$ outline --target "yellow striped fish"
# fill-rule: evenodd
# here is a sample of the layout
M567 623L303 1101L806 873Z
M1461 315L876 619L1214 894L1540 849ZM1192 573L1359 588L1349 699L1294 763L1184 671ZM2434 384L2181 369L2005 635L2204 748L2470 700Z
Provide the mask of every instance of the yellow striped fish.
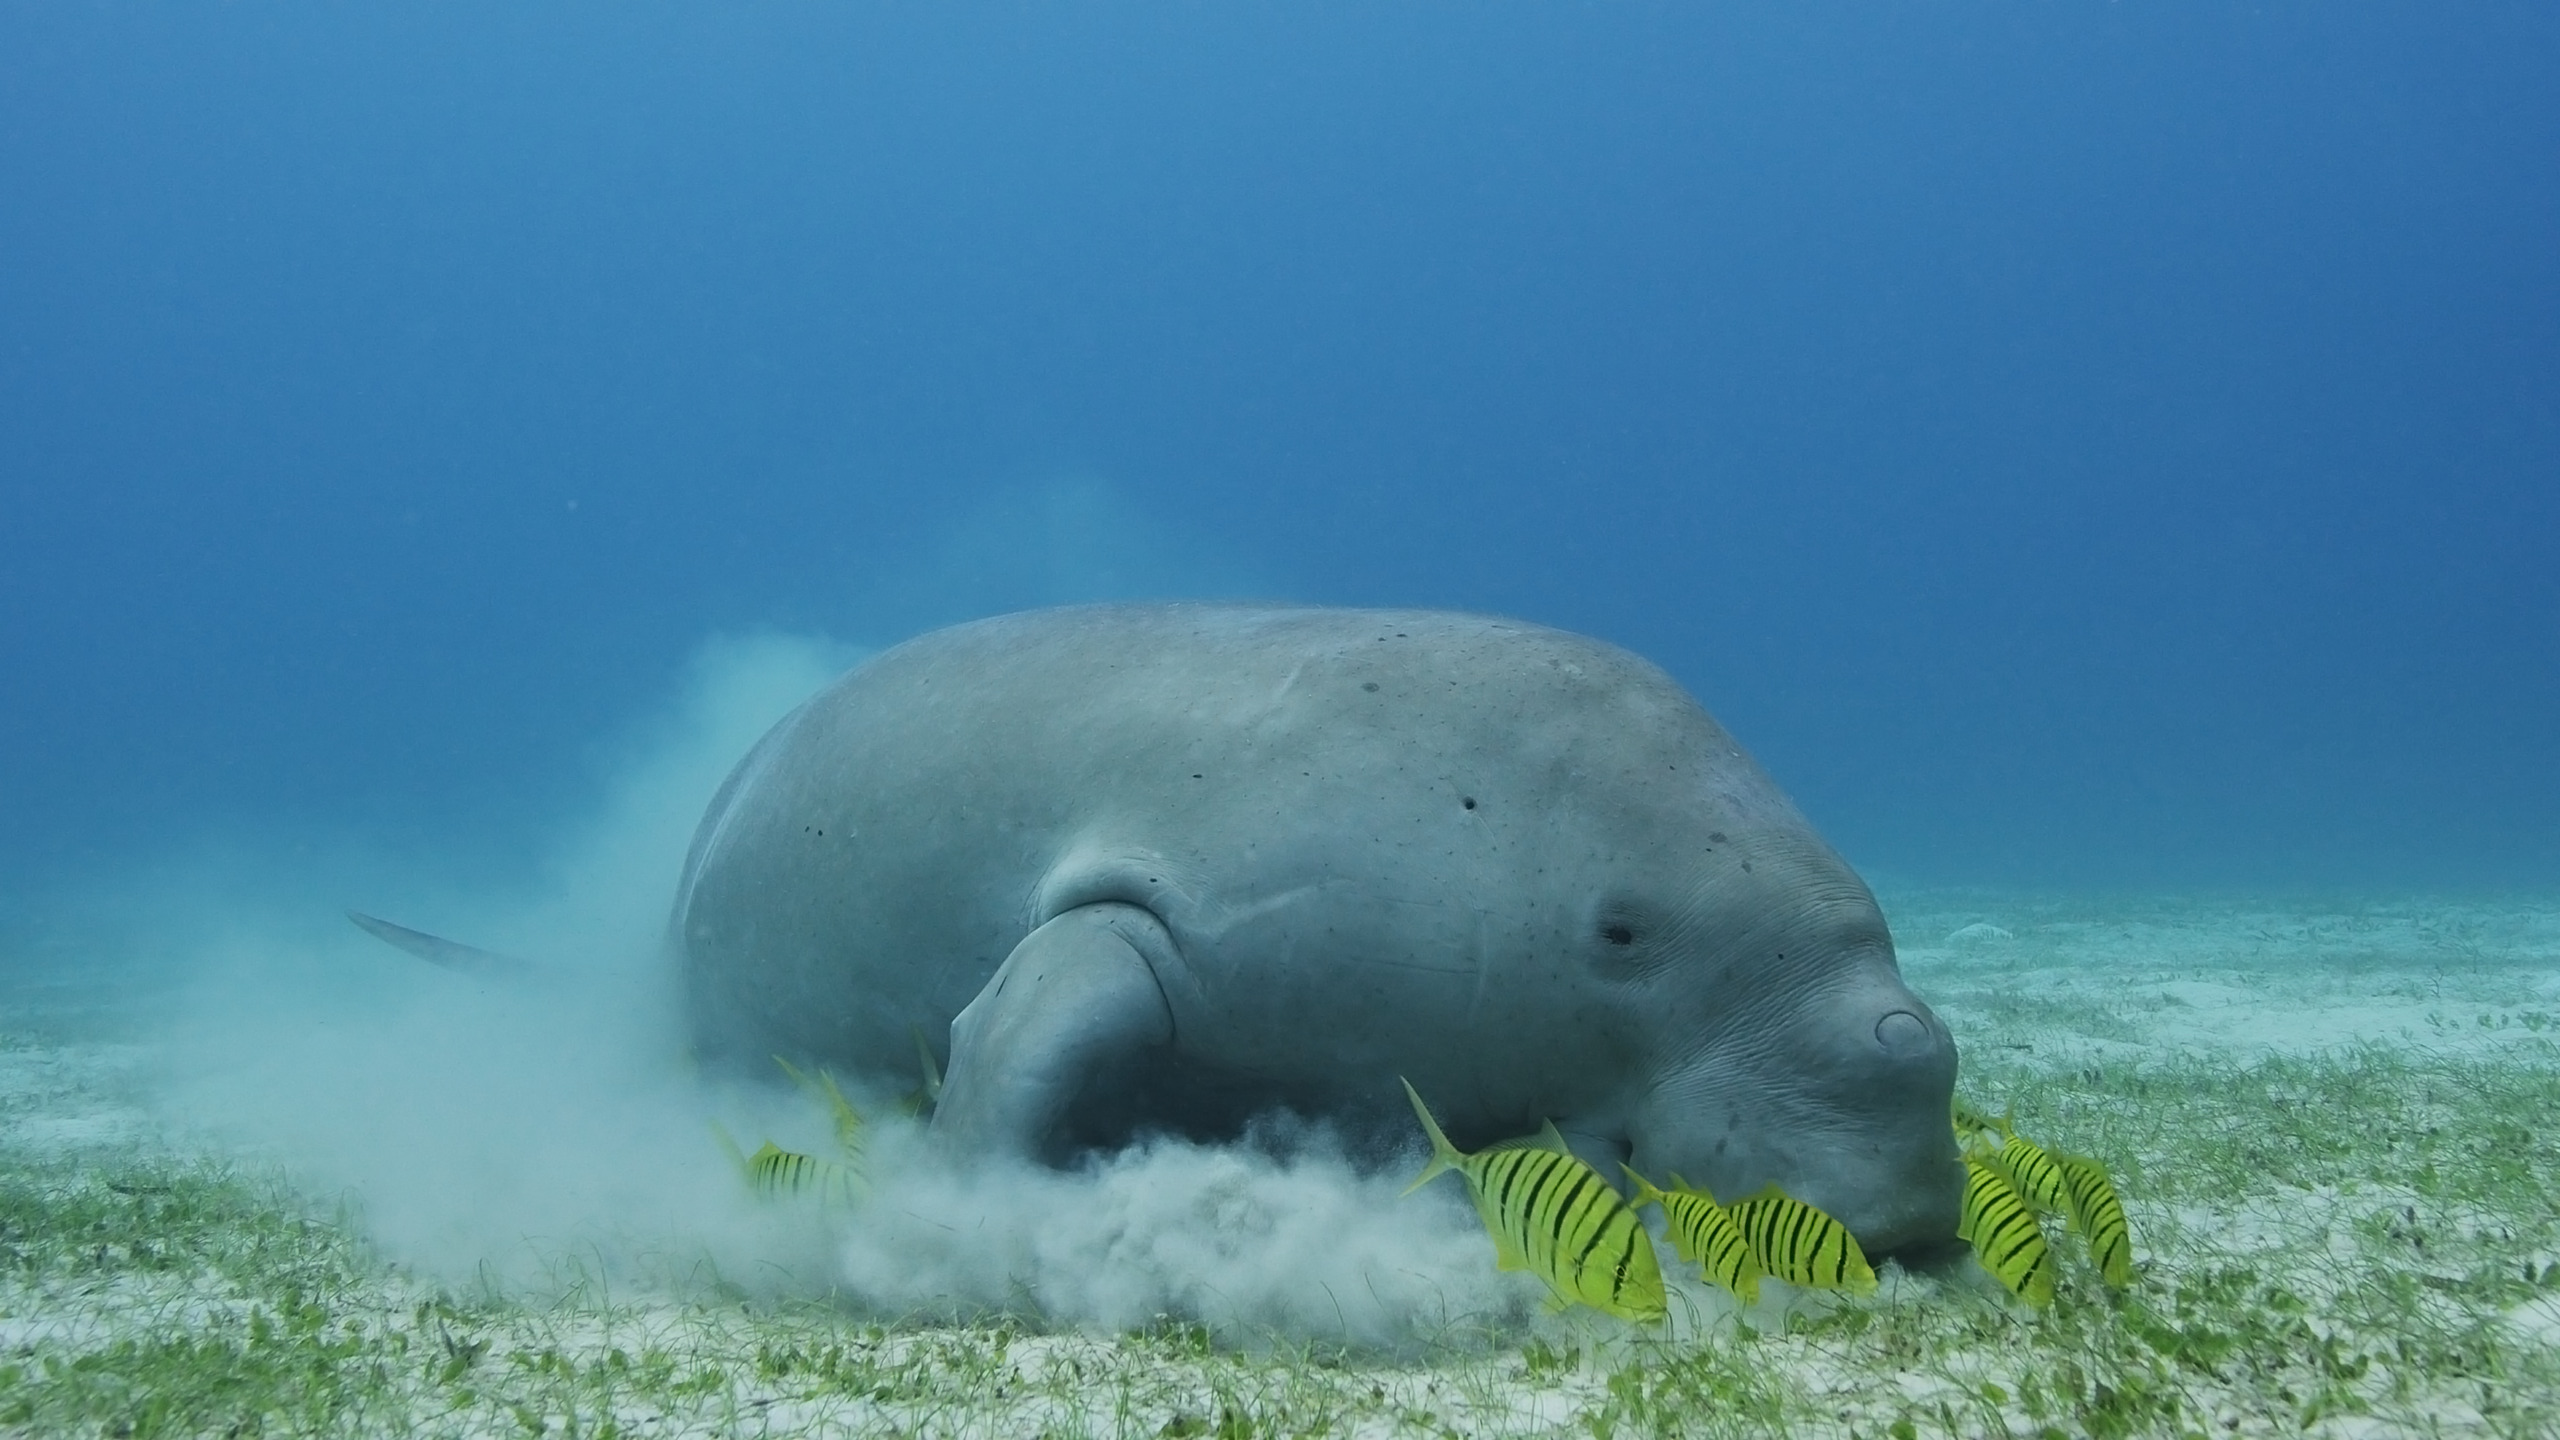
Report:
M823 1194L828 1187L835 1167L816 1157L782 1149L769 1140L743 1162L750 1186L761 1196L771 1197L815 1191Z
M721 1148L740 1171L753 1192L766 1199L813 1192L823 1199L853 1199L858 1192L858 1177L850 1169L817 1157L783 1149L768 1139L751 1155L743 1154L726 1130L714 1122L712 1128Z
M2040 1309L2053 1300L2054 1280L2049 1243L2009 1171L1999 1162L1979 1153L1966 1157L1967 1178L1958 1236L1972 1246L1980 1263L2013 1294Z
M1675 1173L1672 1188L1666 1192L1629 1167L1623 1167L1633 1186L1632 1207L1655 1204L1662 1208L1670 1234L1681 1260L1700 1265L1703 1276L1734 1293L1746 1306L1758 1303L1760 1269L1749 1245L1730 1214L1716 1203L1711 1193L1691 1187Z
M2009 1131L1998 1157L2020 1196L2040 1212L2070 1214L2070 1201L2065 1191L2064 1178L2052 1155L2022 1135Z
M2129 1230L2124 1212L2104 1167L2095 1159L2073 1155L2058 1155L2053 1157L2069 1197L2071 1222L2087 1241L2104 1282L2119 1289L2133 1280Z
M714 1121L711 1126L722 1150L743 1175L751 1191L762 1198L771 1199L812 1192L823 1200L857 1200L864 1188L860 1171L851 1165L785 1149L768 1139L751 1155L743 1153L724 1127Z
M1538 1141L1510 1142L1469 1155L1457 1151L1437 1125L1418 1093L1405 1081L1406 1091L1433 1147L1433 1158L1406 1194L1448 1170L1462 1174L1481 1219L1495 1242L1498 1269L1531 1271L1546 1284L1558 1306L1579 1302L1631 1321L1656 1321L1666 1314L1665 1289L1649 1236L1636 1216L1599 1174L1567 1151L1550 1123Z
M1981 1134L2005 1135L2010 1131L2007 1119L1991 1117L1988 1113L1957 1099L1951 1102L1951 1117L1954 1130L1960 1140L1968 1141Z
M1876 1276L1855 1239L1838 1221L1810 1204L1785 1195L1773 1184L1752 1197L1727 1207L1765 1275L1804 1287L1844 1289L1856 1294L1870 1294L1876 1289Z

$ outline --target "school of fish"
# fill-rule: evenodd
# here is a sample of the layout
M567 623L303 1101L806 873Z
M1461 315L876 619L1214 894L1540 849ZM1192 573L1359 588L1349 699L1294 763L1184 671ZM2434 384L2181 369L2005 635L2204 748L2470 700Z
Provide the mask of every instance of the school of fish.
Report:
M1407 1095L1432 1147L1432 1158L1407 1193L1448 1171L1460 1174L1495 1245L1498 1269L1530 1271L1547 1286L1554 1307L1580 1303L1636 1323L1658 1320L1667 1312L1665 1291L1640 1211L1657 1207L1679 1258L1747 1306L1757 1304L1762 1277L1801 1287L1872 1294L1877 1277L1854 1237L1835 1218L1773 1186L1727 1205L1674 1174L1668 1189L1623 1165L1630 1189L1624 1199L1592 1168L1572 1154L1550 1121L1539 1134L1465 1154L1451 1144L1409 1082ZM2129 1227L2105 1167L2088 1157L2049 1151L2017 1132L2007 1115L1996 1119L1958 1100L1950 1113L1967 1171L1960 1234L1984 1268L2013 1295L2040 1309L2054 1300L2055 1257L2038 1215L2057 1213L2087 1244L2102 1281L2119 1288L2133 1280Z
M1805 1288L1872 1294L1878 1279L1854 1237L1836 1219L1773 1186L1729 1205L1673 1174L1667 1188L1623 1165L1629 1188L1625 1196L1571 1151L1550 1120L1538 1133L1466 1153L1452 1144L1409 1081L1404 1087L1433 1153L1407 1194L1445 1173L1459 1174L1495 1247L1497 1269L1529 1272L1545 1285L1554 1310L1580 1304L1637 1324L1660 1321L1668 1312L1665 1282L1641 1210L1658 1208L1678 1257L1749 1307L1758 1304L1763 1277ZM2133 1280L2129 1226L2110 1177L2094 1158L2048 1150L2018 1132L2007 1113L1997 1118L1958 1099L1950 1114L1967 1174L1959 1232L1985 1270L2013 1295L2039 1310L2054 1299L2056 1260L2040 1217L2057 1214L2084 1242L2104 1284L2122 1288ZM770 1140L746 1155L722 1131L718 1137L754 1193L765 1198L805 1195L850 1202L862 1195L863 1118L827 1072L805 1073L776 1057L785 1074L826 1109L839 1151L833 1159L783 1149ZM909 1108L929 1108L939 1085L929 1052L924 1059L924 1087Z
M2133 1278L2130 1232L2119 1198L2103 1165L2088 1157L2050 1151L2017 1132L2007 1115L1995 1118L1958 1100L1950 1115L1968 1173L1958 1236L1970 1245L1980 1263L2010 1292L2038 1309L2050 1304L2054 1294L2053 1254L2039 1216L2057 1213L2086 1244L2103 1282L2112 1287L2126 1287Z

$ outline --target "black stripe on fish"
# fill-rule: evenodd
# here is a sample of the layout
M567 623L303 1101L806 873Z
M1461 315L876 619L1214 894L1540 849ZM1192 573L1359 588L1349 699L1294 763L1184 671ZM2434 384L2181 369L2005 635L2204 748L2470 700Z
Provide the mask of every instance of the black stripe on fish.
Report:
M1597 1207L1592 1191L1608 1189L1594 1174L1585 1168L1571 1177L1571 1188L1564 1201L1565 1213L1558 1231L1560 1240L1572 1244L1577 1265L1586 1259L1600 1238L1601 1224L1608 1212Z
M1570 1177L1550 1153L1536 1151L1522 1151L1520 1164L1532 1177L1521 1213L1529 1244L1540 1259L1542 1272L1560 1275L1561 1269L1556 1263L1561 1253L1557 1219L1558 1205Z
M1606 1194L1613 1202L1616 1197L1594 1172L1578 1163L1567 1169L1568 1184L1559 1203L1559 1218L1556 1230L1560 1259L1566 1259L1577 1276L1585 1270L1602 1237L1608 1210L1598 1205L1594 1190Z
M1630 1224L1619 1227L1623 1231L1618 1257L1612 1268L1611 1296L1614 1303L1623 1296L1633 1259L1634 1245L1638 1237L1634 1226Z

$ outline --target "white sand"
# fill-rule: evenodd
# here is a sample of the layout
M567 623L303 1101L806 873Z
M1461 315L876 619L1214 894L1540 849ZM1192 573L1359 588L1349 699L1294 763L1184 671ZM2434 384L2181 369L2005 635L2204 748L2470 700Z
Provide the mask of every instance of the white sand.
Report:
M1885 897L1907 978L1940 1011L1964 1048L2025 1053L2058 1067L2085 1058L2131 1062L2188 1052L2245 1060L2272 1053L2304 1054L2358 1044L2418 1047L2437 1053L2494 1053L2521 1040L2560 1039L2560 903L2518 900L2268 901L2160 898L2101 901L1938 893Z
M2192 1057L2240 1063L2367 1047L2549 1068L2560 1032L2560 905L2537 900L2097 900L1959 892L1886 895L1909 980L1945 1016L1976 1071L2067 1075ZM1013 1411L992 1400L985 1434L1050 1415L1059 1402L1034 1373L1068 1364L1102 1371L1130 1361L1101 1337L1161 1302L1174 1310L1240 1284L1262 1287L1222 1314L1265 1327L1333 1313L1341 1265L1281 1210L1303 1209L1341 1232L1350 1268L1391 1262L1359 1250L1394 1243L1395 1231L1359 1228L1363 1216L1395 1212L1394 1182L1356 1176L1330 1162L1290 1173L1193 1167L1165 1179L1207 1176L1199 1196L1140 1194L1146 1174L1123 1167L1090 1186L1046 1183L1035 1195L1065 1229L1142 1225L1147 1274L1136 1292L1102 1271L1080 1276L1036 1240L1050 1225L1030 1214L1013 1252L1046 1268L1021 1277L1024 1291L1071 1297L1056 1320L1096 1327L1090 1336L1027 1337L1006 1363L1024 1389ZM11 1149L30 1154L106 1154L203 1134L200 1115L167 1108L151 1087L165 1073L152 1024L116 1017L164 1009L74 981L32 985L22 973L0 1012L0 1112ZM1446 1324L1451 1296L1473 1321L1579 1348L1581 1359L1541 1379L1519 1371L1398 1370L1378 1384L1377 1412L1348 1429L1385 1434L1417 1415L1462 1404L1495 1430L1534 1432L1605 1402L1606 1358L1628 1352L1585 1318L1536 1315L1534 1281L1495 1274L1459 1210L1420 1226L1367 1307L1438 1303L1417 1325ZM2404 1200L2387 1182L2360 1194L2294 1192L2245 1198L2228 1207L2157 1206L2129 1193L2137 1233L2205 1235L2220 1256L2299 1258L2313 1245L2346 1264L2356 1224ZM1997 1346L1949 1368L1885 1376L1844 1370L1833 1348L1763 1339L1753 1363L1873 1433L1884 1405L1980 1404L1965 1386L2006 1374ZM104 1289L75 1304L59 1296L0 1295L0 1336L10 1345L92 1349L133 1317L221 1313L221 1303L159 1283ZM717 1353L727 1330L678 1289L600 1329L555 1311L538 1327L541 1345L602 1350L657 1328ZM831 1285L879 1285L908 1305L923 1298L914 1282L883 1283L901 1248L874 1244L847 1251ZM1165 1373L1138 1412L1148 1433L1175 1411L1216 1413L1200 1382ZM2504 1318L2524 1342L2560 1346L2560 1301L2529 1300ZM323 1151L273 1153L325 1187L361 1186L362 1175L329 1171ZM1720 1299L1687 1286L1694 1307L1683 1334L1732 1324ZM773 1416L801 1415L787 1384L732 1377L740 1395L762 1387ZM1289 1253L1261 1258L1225 1225L1243 1213ZM378 1313L394 1328L421 1289L387 1278ZM1901 1276L1910 1303L1939 1304L1944 1280ZM754 1235L731 1228L719 1238L729 1266ZM456 1216L450 1234L488 1236L487 1216ZM2341 1415L2319 1422L2321 1433L2379 1433ZM522 1244L580 1244L573 1224ZM810 1263L805 1234L784 1242L794 1265ZM1360 1328L1374 1340L1395 1328L1375 1313ZM2449 1434L2486 1424L2447 1409ZM1301 1269L1319 1282L1301 1296L1286 1281ZM890 1347L941 1344L928 1329ZM384 1236L390 1259L407 1260L397 1236ZM980 1274L965 1293L1004 1289ZM449 1275L454 1255L441 1254L429 1269ZM605 1213L599 1224L628 1226L630 1214ZM680 1230L648 1243L682 1246ZM521 1256L489 1254L502 1271ZM1755 1319L1777 1325L1783 1305ZM1005 1263L975 1251L970 1264Z

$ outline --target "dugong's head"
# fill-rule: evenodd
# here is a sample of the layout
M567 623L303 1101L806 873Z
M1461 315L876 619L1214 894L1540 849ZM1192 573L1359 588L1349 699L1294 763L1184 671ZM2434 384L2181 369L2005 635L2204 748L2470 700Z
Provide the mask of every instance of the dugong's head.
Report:
M1787 827L1736 840L1697 860L1674 912L1660 917L1645 983L1655 1063L1628 1119L1635 1168L1659 1180L1675 1173L1731 1202L1773 1184L1841 1220L1871 1255L1954 1239L1963 1177L1948 1116L1958 1057L1947 1028L1902 981L1883 915L1863 881L1811 833Z

